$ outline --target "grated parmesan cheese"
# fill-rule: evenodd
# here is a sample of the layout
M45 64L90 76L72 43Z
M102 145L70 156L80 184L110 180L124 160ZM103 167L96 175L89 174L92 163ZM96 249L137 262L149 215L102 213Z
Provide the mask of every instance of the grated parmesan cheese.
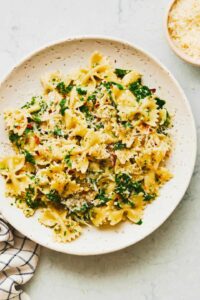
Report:
M177 47L181 49L188 55L195 59L200 59L200 0L177 0L174 5L173 5L169 15L168 24L169 33L174 41Z

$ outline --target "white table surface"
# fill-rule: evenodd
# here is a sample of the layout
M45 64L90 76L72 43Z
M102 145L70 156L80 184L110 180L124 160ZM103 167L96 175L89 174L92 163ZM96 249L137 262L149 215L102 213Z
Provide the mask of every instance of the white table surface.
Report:
M79 257L61 254L45 249L41 250L40 264L33 279L24 288L34 300L66 300L112 299L118 300L125 299L150 300L200 300L200 186L199 182L200 174L199 152L195 171L190 186L182 202L170 218L158 230L141 242L122 251L102 256L90 257ZM90 34L109 35L122 38L137 44L152 53L171 70L184 89L190 101L197 124L199 133L200 129L200 69L191 66L183 62L175 56L169 48L164 36L163 21L165 10L170 0L53 0L8 0L0 2L0 74L1 78L23 57L30 52L46 44L69 36Z

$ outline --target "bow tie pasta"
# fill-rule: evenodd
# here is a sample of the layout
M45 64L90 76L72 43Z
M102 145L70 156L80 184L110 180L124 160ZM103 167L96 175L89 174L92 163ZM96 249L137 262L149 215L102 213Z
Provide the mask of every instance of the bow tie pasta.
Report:
M53 229L56 240L62 242L71 241L79 236L83 226L91 224L97 227L106 224L115 225L126 220L141 225L143 213L146 206L158 196L160 187L172 177L166 166L166 162L171 153L172 145L172 139L170 135L171 117L165 105L165 101L156 96L155 89L150 89L143 84L141 74L134 70L114 69L107 58L96 52L90 58L89 66L71 74L64 75L59 72L47 74L42 78L43 95L34 97L18 109L5 112L5 124L15 155L3 158L0 162L0 172L5 179L7 194L15 198L16 205L22 209L27 216L31 216L36 210L40 211L39 221L46 226Z

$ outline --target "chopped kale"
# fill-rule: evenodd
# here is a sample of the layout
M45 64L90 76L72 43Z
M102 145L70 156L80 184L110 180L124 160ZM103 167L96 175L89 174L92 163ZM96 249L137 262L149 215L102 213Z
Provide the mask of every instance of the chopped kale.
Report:
M30 128L27 127L24 132L25 135L29 135L28 134L33 132L33 128L34 127Z
M126 148L126 144L125 144L120 141L116 143L115 142L113 149L116 150L121 150L125 148Z
M59 82L56 87L59 93L62 93L60 94L65 95L69 93L69 91L70 93L73 87L73 85L69 84L67 87L64 82Z
M141 79L140 79L135 82L130 84L129 89L136 97L137 101L138 101L145 98L146 97L151 95L152 94L150 89L146 86L141 84Z
M94 104L96 101L96 95L94 92L92 95L88 96L87 101L92 101Z
M134 189L135 193L139 194L140 192L144 193L144 190L142 186L141 182L137 181L135 183L134 181L132 185L133 187L133 191Z
M97 206L101 206L105 204L110 200L105 194L105 190L103 188L102 191L101 189L97 195L96 195L95 199L99 199L99 202Z
M32 119L35 123L40 124L42 122L40 117L38 115L34 115L33 114Z
M29 108L33 105L34 105L36 101L36 97L32 97L31 101L24 103L26 104L21 107L22 108Z
M13 143L17 145L19 147L20 146L19 139L20 141L20 136L12 131L10 132L9 133L9 140Z
M41 111L42 112L46 111L47 107L48 107L47 103L43 100L42 99L41 101L42 97L38 98L40 97L32 97L31 101L27 102L24 106L21 107L24 108L29 108L34 105L35 105L37 100L39 101L38 103L39 107L38 107L37 111ZM40 98L40 102L39 100Z
M115 208L119 209L123 209L122 208L121 202L116 200L115 202L114 200L114 204Z
M158 134L159 133L167 134L165 132L170 126L171 122L171 118L167 110L166 115L167 113L166 118L166 119L164 123L161 125L160 126L157 130Z
M87 94L87 90L84 89L80 87L77 87L76 90L78 94L83 96Z
M117 174L115 177L116 188L115 189L116 193L120 195L123 201L127 202L129 197L133 193L137 194L141 192L145 193L142 187L142 186L141 182L133 182L131 178L128 174L124 173L119 173L121 174Z
M117 89L124 90L124 87L120 84L115 82L111 82L111 84L117 86L119 88Z
M35 164L35 158L34 157L29 151L25 150L24 149L25 161L31 163L31 164Z
M163 125L161 126L165 126L163 127L168 128L170 126L171 122L171 118L167 110L167 114L166 119Z
M47 194L46 195L47 197L52 203L59 204L61 203L61 197L57 191L58 190L52 190Z
M83 213L84 213L89 210L87 209L90 209L90 206L86 203L85 203L80 207L79 211Z
M118 75L116 76L122 79L126 74L130 72L131 71L127 70L116 68L115 70L115 74Z
M66 101L67 101L64 97L60 102L59 104L60 108L60 112L62 116L64 116L65 110L69 108L66 106Z
M149 201L155 199L156 195L154 194L149 194L145 193L144 198L145 201Z
M71 151L74 149L71 149L66 155L64 159L67 165L67 166L71 168L72 167L71 156Z
M39 208L41 203L38 199L34 199L33 201L34 195L35 197L35 192L33 187L29 186L28 190L27 188L26 190L25 201L28 207L34 209L38 208L38 206Z
M161 99L157 97L155 99L157 105L159 109L162 109L166 102L166 101Z
M89 108L85 105L84 105L80 107L80 111L84 113L86 118L86 120L90 121L93 120L93 117L89 110Z
M132 186L132 182L131 178L128 174L122 173L123 174L118 174L115 176L116 190L115 188L116 193L120 195L123 200L127 200L127 199L130 195L133 189Z
M60 128L56 127L55 128L53 132L54 135L57 136L61 136L59 137L63 136L62 130Z
M139 225L142 225L143 221L141 219L135 224Z
M123 90L124 90L124 88L121 84L111 81L107 82L104 82L102 83L103 85L107 90L108 92L110 90L112 85L114 85L118 87L118 89Z
M98 130L105 127L104 126L102 123L98 123L97 125L96 123L95 129Z
M75 207L70 211L73 213L84 213L84 214L88 212L93 206L93 204L91 203L84 203L81 207L77 208L79 207Z
M42 112L46 111L48 107L47 103L46 102L42 100L42 101L39 102L40 110Z
M124 128L133 128L133 125L128 121L122 121L121 123Z

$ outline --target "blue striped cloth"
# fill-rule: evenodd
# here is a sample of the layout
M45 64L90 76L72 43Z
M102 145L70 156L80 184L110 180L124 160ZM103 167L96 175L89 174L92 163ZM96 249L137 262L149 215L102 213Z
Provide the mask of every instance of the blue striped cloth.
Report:
M0 300L11 300L9 299L18 300L26 300L30 299L26 293L21 289L21 285L25 284L33 275L35 271L38 261L39 251L39 246L22 235L11 227L5 220L0 213Z

